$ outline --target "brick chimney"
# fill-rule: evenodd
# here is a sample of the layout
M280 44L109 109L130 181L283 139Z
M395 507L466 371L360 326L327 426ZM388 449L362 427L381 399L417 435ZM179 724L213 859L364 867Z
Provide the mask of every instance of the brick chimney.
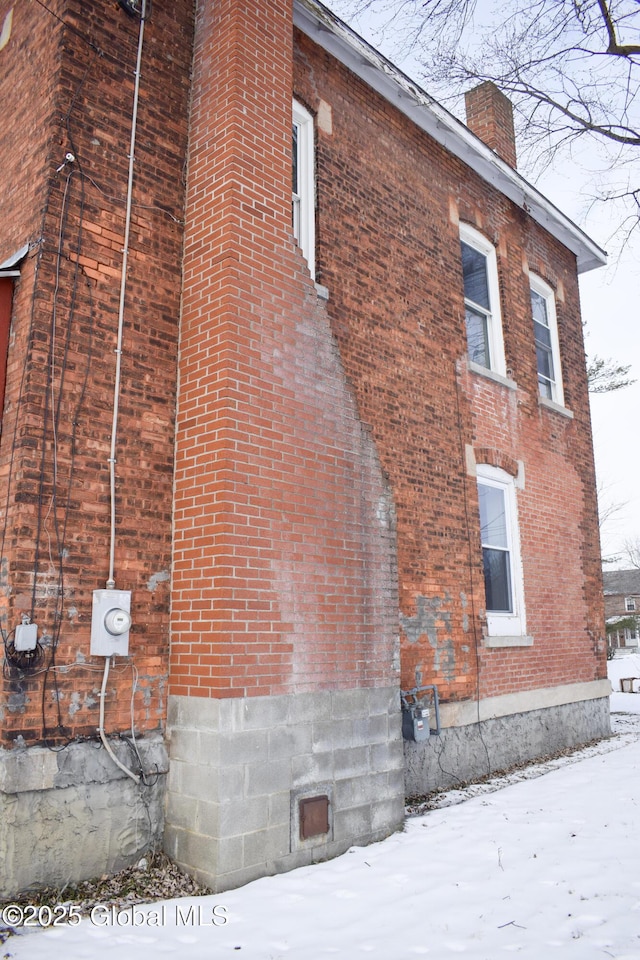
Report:
M517 165L513 113L513 108L510 100L490 81L486 81L465 93L465 101L467 126L474 133L502 159L515 169Z

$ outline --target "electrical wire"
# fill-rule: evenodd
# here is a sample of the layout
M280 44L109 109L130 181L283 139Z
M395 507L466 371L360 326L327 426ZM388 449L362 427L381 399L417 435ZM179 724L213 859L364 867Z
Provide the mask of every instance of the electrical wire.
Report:
M83 671L101 673L105 669L97 664L76 661L70 664L58 665L53 667L49 664L45 669L29 675L33 677L43 673L47 676L51 673L59 672L65 674L74 669L82 669ZM65 749L73 743L94 742L100 746L101 740L97 730L95 734L90 736L78 735L68 738L64 743L55 745L51 743L46 735L47 730L45 725L44 730L44 743L51 752L59 752ZM131 666L132 672L131 722L132 728L132 736L134 731L133 722L133 700L137 686L137 671L133 664L123 663L120 667L116 665L111 667L111 672L115 673L124 672ZM43 685L43 698L47 686ZM139 764L142 770L142 759Z
M15 648L15 640L10 639L15 636L15 627L7 636L5 640L5 657L3 661L3 679L11 681L20 680L33 675L34 669L42 663L44 652L41 645L38 641L33 649L20 651Z
M131 205L137 209L154 211L162 213L178 225L184 226L185 221L175 215L169 210L159 204L145 204L138 202L133 202ZM126 197L120 197L110 194L94 179L90 176L86 174L86 179L107 199L113 202L121 204L126 204Z
M63 551L58 523L57 492L58 439L62 398L64 391L64 381L75 312L79 254L81 249L82 227L84 215L84 185L81 166L77 164L81 179L80 223L78 236L74 277L71 300L68 311L64 351L61 366L57 402L55 394L56 369L55 360L58 297L60 288L64 238L69 214L71 180L76 167L68 165L66 160L55 172L67 171L61 206L60 221L55 259L55 279L49 342L41 459L31 604L31 620L35 620L35 609L44 503L44 487L46 480L46 444L49 416L49 402L51 402L51 427L53 439L53 482L49 508L45 522L52 514L55 531L59 574L54 630L61 620L64 600L62 557ZM88 64L69 105L65 119L65 123L70 136L70 117L93 64ZM32 306L35 302L37 286L34 282ZM65 530L69 507L68 497L65 515ZM66 155L72 157L72 163L76 165L76 155ZM85 383L88 376L88 363L85 372ZM51 187L47 196L50 201L52 193ZM51 647L55 651L55 636ZM53 560L50 554L50 563L54 566Z
M109 573L106 584L108 589L113 589L115 585L116 507L116 455L122 357L122 349L128 260L129 252L133 182L141 67L144 37L144 29L146 13L146 0L142 0L142 8L140 21L135 76L133 106L130 139L128 181L123 255L119 303L113 410L110 451L109 456L110 498L110 528Z
M58 459L57 425L54 411L56 407L55 394L55 359L57 315L63 240L67 220L68 208L69 186L73 171L72 166L67 173L63 194L55 263L55 278L52 302L45 396L45 404L42 425L41 458L33 576L30 617L34 622L42 526L44 522L42 514L44 509L44 487L46 476L47 435L48 431L49 405L51 405L52 416L51 420L53 469L52 486L49 509L46 520L53 509L54 519L56 514L57 469ZM57 547L60 554L60 544L58 539ZM62 382L59 389L62 391Z
M483 733L480 706L481 697L480 690L481 665L475 606L475 593L473 551L466 470L463 468L466 461L460 402L460 389L457 369L454 364L454 377L457 421L462 467L463 500L468 554L468 561L472 626L476 664L476 694L477 724L478 734L486 755L487 765L487 775L491 775L492 770L489 752Z
M72 116L87 77L95 62L92 58L71 100L65 119L68 139L73 151L57 169L57 174L65 170L65 176L55 257L55 278L44 403L41 464L38 492L38 514L31 602L31 619L34 620L42 537L47 536L51 566L59 566L53 629L50 638L50 661L43 670L41 664L45 653L39 641L34 651L16 652L10 635L0 626L5 647L4 675L8 679L16 680L42 675L42 713L43 735L46 743L50 731L64 732L60 706L61 698L57 679L60 672L79 666L89 669L87 664L56 665L55 655L60 637L64 608L64 552L73 483L78 426L91 367L94 324L94 309L91 285L86 275L89 306L89 331L87 356L81 391L71 420L70 457L63 518L59 512L59 449L65 378L77 303L80 261L82 250L85 195L85 179L101 189L83 170L71 128ZM114 427L117 421L125 290L132 201L133 169L144 23L150 14L151 4L144 2L139 30L126 209L125 252L122 273L118 331L117 372L114 409ZM71 259L63 249L68 223L76 169L80 187L78 230L75 246L74 268L65 334L60 339L57 334L62 263ZM24 362L17 402L0 545L0 556L3 556L8 528L9 508L20 415L29 363ZM42 216L38 255L35 266L26 357L34 348L35 312L40 268L45 249L44 228L56 182L50 179ZM47 680L53 678L58 717L56 728L49 728L46 717ZM52 436L53 474L48 508L45 515L46 451L49 428ZM41 1L37 0L40 6L80 37L101 58L105 54L71 24L59 17ZM131 746L138 759L142 773L142 762L135 738L133 706L137 672L132 686L131 709ZM106 661L103 682L101 729L104 721L104 690L109 669ZM57 557L54 563L49 522L53 522L53 533ZM140 205L160 210L177 222L181 222L163 207ZM92 738L76 737L68 740L61 749L73 742ZM64 339L62 355L58 363L59 343ZM127 67L115 57L108 57L114 62ZM116 433L112 430L114 450ZM136 774L126 771L135 780Z
M141 778L122 763L113 751L106 737L104 730L105 702L106 686L109 674L110 661L111 657L105 657L105 661L102 684L100 694L100 709L98 733L107 753L115 764L121 770L136 783L140 782Z
M18 461L16 457L18 428L22 421L21 412L27 373L29 366L28 359L33 352L34 340L36 293L44 247L43 239L45 222L48 215L52 191L51 187L47 192L42 214L41 227L37 244L38 250L34 270L33 291L31 301L29 327L25 348L25 359L23 363L18 394L15 407L15 415L5 496L4 516L0 541L0 558L4 559L4 551L7 533L14 464ZM2 634L6 652L7 640L6 631L2 627Z
M40 676L48 672L51 673L57 672L64 674L75 669L79 669L84 671L102 673L103 667L98 664L94 664L90 662L76 661L66 664L58 664L52 667L51 666L43 667L39 670L29 674L30 679ZM129 664L123 662L122 667L112 666L111 673L122 672L128 668ZM12 630L10 636L15 632Z
M56 261L55 281L52 313L48 370L50 385L45 395L45 414L43 420L43 459L47 436L49 388L51 403L51 428L53 440L53 481L49 507L45 522L51 514L56 540L56 565L49 549L51 566L59 568L51 635L49 662L44 672L41 701L41 708L43 737L49 747L49 730L68 735L62 720L60 692L55 667L64 613L65 588L64 577L64 546L70 508L74 473L76 436L80 413L83 406L91 364L93 331L93 301L90 283L86 277L89 303L89 333L87 355L80 394L71 422L69 472L61 530L58 503L58 443L67 366L75 319L78 285L80 257L82 251L85 198L84 175L71 130L71 116L94 62L88 64L70 102L65 119L66 130L73 152L66 155L64 163L57 169L58 173L67 167L67 175L61 208ZM75 259L57 393L56 397L56 379L55 356L57 314L61 267L64 257L63 245L70 209L69 185L76 168L79 174L80 188L77 236L75 246ZM40 530L43 505L43 488L46 478L43 468L41 473L38 501L38 519L35 551L31 619L35 619L35 605L40 546ZM57 723L53 729L49 727L46 712L47 685L50 673L53 678ZM45 528L50 545L50 536Z
M101 48L73 24L69 21L61 17L41 0L36 0L37 4L57 21L71 31L82 41L91 48L91 50L102 58L106 59L122 67L128 68L128 64L117 57Z

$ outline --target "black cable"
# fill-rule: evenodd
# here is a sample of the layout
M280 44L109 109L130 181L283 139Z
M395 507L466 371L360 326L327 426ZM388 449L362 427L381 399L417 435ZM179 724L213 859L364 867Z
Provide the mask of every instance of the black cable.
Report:
M138 768L141 782L146 786L154 786L158 781L160 777L160 771L157 763L154 764L155 772L150 775L154 777L152 781L147 779L149 775L144 770L139 752L133 741L125 733L119 733L119 738L126 743L134 758L135 764Z
M37 501L37 514L31 602L31 620L35 614L38 574L43 548L42 543L47 480L47 437L53 431L54 463L50 499L50 506L57 557L57 594L55 598L54 621L51 633L49 661L43 673L41 706L43 737L49 747L49 732L65 733L61 709L61 699L56 668L56 651L60 640L65 606L65 584L64 553L70 512L77 448L77 434L92 362L95 311L90 280L86 278L89 306L89 322L88 345L84 375L80 392L71 421L69 465L63 516L59 515L58 453L66 377L77 308L86 196L86 176L76 147L72 126L72 118L88 76L96 61L92 56L72 96L65 118L66 131L73 158L68 169L61 211L56 256L56 288L52 310L41 439L42 443ZM58 296L61 291L60 279L64 263L71 260L71 253L76 255L67 304L66 330L60 340L64 342L60 366L56 369L56 335ZM24 363L14 426L0 557L4 552L8 523L12 470L17 442L17 433L28 365ZM31 673L43 662L44 650L39 642L33 656L21 658L19 666L15 661L15 651L6 632L2 630L8 662L20 670L20 674ZM64 248L74 197L75 170L79 177L79 227L73 250L65 257ZM27 347L27 357L33 350L36 294L44 246L42 242L37 263L32 296L30 326ZM62 19L41 0L37 0L40 6L87 44L97 56L104 57L105 53L72 24ZM50 676L52 680L57 711L57 724L50 728L46 714L46 700ZM50 179L42 220L41 239L53 195L54 181ZM131 67L116 57L106 55L108 59L126 69ZM149 17L151 8L149 3L145 18Z
M55 338L60 277L62 262L62 250L69 206L69 187L73 174L73 166L68 171L64 192L56 253L56 284L53 297L45 385L45 399L42 426L42 445L40 463L40 475L38 487L38 504L36 528L32 591L30 617L33 622L35 619L35 606L40 555L44 505L44 491L46 480L47 443L50 399L54 388L53 370L55 362ZM52 401L51 406L54 463L57 463L57 452L58 438L56 428L55 409ZM54 471L51 491L52 511L54 519L54 528L57 532L56 514L57 496L56 497L57 477ZM58 555L60 553L59 536L56 531L56 543Z
M454 773L445 768L442 763L442 757L445 751L446 743L444 739L442 739L439 751L434 743L434 751L440 772L451 779L451 780L463 785L465 781Z
M75 309L78 284L79 258L82 248L82 228L84 216L85 189L82 167L71 131L71 116L93 64L93 59L87 66L74 92L65 116L65 124L74 159L67 175L60 218L59 238L56 253L56 286L52 308L51 331L49 342L49 357L47 387L47 396L45 404L43 447L43 468L46 445L46 430L49 390L53 396L55 388L52 371L55 363L55 339L60 275L62 270L64 240L71 202L70 188L74 171L78 170L81 186L78 237L76 244L76 255L70 303L67 312L67 321L63 355L60 371L57 403L51 409L55 463L57 462L60 415ZM56 628L58 636L64 605L63 578L63 549L58 521L57 473L54 473L51 500L59 570L58 594L56 601L52 649L57 647ZM40 546L40 528L43 500L41 494L44 477L42 471L38 502L38 528L34 566L34 577L31 620L33 615Z
M462 475L463 493L463 500L467 541L472 625L476 666L476 690L477 724L478 733L486 755L488 773L489 777L492 771L490 757L487 745L483 735L480 711L480 677L481 667L476 617L474 593L474 576L473 549L468 498L466 471L464 467L466 461L460 404L459 389L457 370L454 365L454 376L457 420L460 447L463 469Z
M44 204L41 222L38 256L35 268L30 315L30 323L25 356L17 402L6 490L5 513L0 544L0 560L4 556L9 510L11 485L17 440L17 433L27 370L29 366L27 360L33 346L33 335L35 319L36 293L38 286L39 271L44 249L44 231L53 192L53 181L50 180ZM79 84L75 91L66 114L65 122L70 142L74 143L70 134L70 116L92 65L91 62L87 67ZM31 619L33 620L37 574L37 560L36 562L33 581L31 611ZM40 520L42 484L43 477L41 468L38 503ZM40 0L36 1L58 19L57 15L43 4ZM0 626L5 647L7 642L4 629ZM36 537L36 558L39 550L39 537ZM43 457L44 457L46 438L43 444ZM46 411L43 423L46 429Z
M39 6L52 16L56 20L72 32L88 46L99 56L116 64L127 69L129 65L117 57L101 48L74 25L57 14L41 0L36 0Z
M44 245L44 228L46 219L48 215L52 189L51 184L46 195L43 210L38 245L38 250L34 273L33 289L31 303L29 329L25 349L25 361L22 366L20 385L16 402L15 416L6 488L5 507L5 512L0 543L0 563L4 558L4 551L8 522L11 490L13 475L13 467L16 460L17 436L18 426L21 421L20 413L22 405L27 371L29 367L28 359L32 352L34 343L33 337L35 322L36 291L38 287L38 280ZM3 627L2 629L3 642L6 648L7 640L7 635Z
M92 358L92 348L94 313L91 285L86 277L89 300L89 342L83 382L72 420L72 427L70 439L70 458L63 520L61 526L58 514L57 476L53 476L52 509L57 551L58 579L51 640L51 649L49 661L43 677L41 708L44 740L48 742L49 727L46 715L46 694L49 676L52 672L54 692L57 710L57 732L64 732L60 703L60 692L56 670L56 654L62 627L65 600L64 551L70 509L75 463L77 432L80 413L84 402ZM57 399L52 414L54 441L56 445L60 434L62 404L69 353L76 311L85 208L85 177L71 130L71 117L94 60L87 67L76 89L69 105L65 119L68 138L74 159L68 175L67 184L71 182L72 173L77 169L80 182L80 192L78 222L78 233L74 249L75 259L68 310L63 354L60 370ZM57 253L58 271L62 269L63 255L63 247L71 202L70 192L66 191L61 216L60 241ZM54 343L57 297L57 290L53 307L52 322L51 351ZM40 540L36 538L36 573Z
M147 780L147 775L143 768L141 758L135 744L125 734L120 733L119 738L126 743L134 758L134 762L139 770L139 778L138 785L139 796L144 808L147 817L149 832L149 844L153 838L153 825L150 810L150 802L151 800L149 788L156 785L160 777L160 772L157 764L154 764L155 770L154 779L151 781Z
M10 666L11 670L5 673L5 679L16 679L15 674L12 672L14 669L20 671L23 677L29 675L42 664L44 657L44 649L38 641L32 650L22 651L16 650L14 642L9 641L6 646L6 651L5 664Z

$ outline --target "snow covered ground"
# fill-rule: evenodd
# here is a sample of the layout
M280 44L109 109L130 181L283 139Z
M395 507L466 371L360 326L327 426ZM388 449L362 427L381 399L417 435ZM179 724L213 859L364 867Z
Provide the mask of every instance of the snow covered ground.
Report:
M626 697L620 702L616 697L616 693L621 690L621 679L626 678L634 680L633 687L634 692L640 685L640 654L635 653L617 657L612 661L608 661L608 676L612 684L613 693L611 703L611 711L630 709L634 706L623 706L623 704L631 705L635 703L634 699Z
M361 957L397 960L426 956L438 960L458 956L473 960L561 958L565 960L640 960L640 694L612 694L617 736L571 757L537 765L487 784L442 796L440 808L407 821L405 830L376 845L353 849L336 860L258 881L221 895L131 908L119 915L103 909L81 923L13 937L4 944L4 953L20 960L48 960L55 955L70 960L150 960L177 954L210 960L236 957L254 960L314 960ZM628 657L621 676L633 676Z

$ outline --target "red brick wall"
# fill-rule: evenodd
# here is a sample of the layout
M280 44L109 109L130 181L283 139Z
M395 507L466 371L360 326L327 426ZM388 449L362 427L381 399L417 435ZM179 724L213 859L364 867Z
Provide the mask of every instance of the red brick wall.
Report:
M506 162L512 167L516 168L516 147L512 103L491 81L486 81L465 93L466 122L468 127Z
M320 302L290 228L291 10L275 0L249 6L221 0L200 8L189 161L176 473L172 688L178 695L233 696L394 683L393 650L399 582L405 685L434 679L448 698L467 697L477 690L475 637L481 630L482 589L475 481L465 473L464 446L489 447L525 464L526 485L519 502L532 650L481 651L482 694L604 675L604 662L592 652L603 621L587 400L574 264L565 250L306 40L299 41L295 94L315 113L323 100L332 107L332 127L318 130L318 272L332 293L328 309ZM92 590L103 586L108 570L108 458L129 130L138 25L114 5L53 0L50 9L76 29L68 29L37 4L15 5L12 38L0 54L5 113L20 120L0 133L5 220L0 261L29 239L33 245L15 292L0 459L5 631L31 610L39 625L48 667L55 639L55 670L5 680L3 742L39 741L45 729L50 740L95 733L102 659L87 664ZM138 730L162 725L168 666L173 438L192 19L189 1L152 6L143 60L118 452L117 587L132 590L131 652L141 680L135 706ZM492 411L502 389L466 374L457 216L499 241L506 353L520 391L509 398L509 434ZM538 407L523 258L565 296L558 301L567 404L576 416L571 422ZM107 729L128 728L131 670L122 663L107 689ZM386 475L398 516L398 571L395 559ZM47 382L53 369L56 457ZM76 165L57 171L68 149L77 155ZM544 551L537 531L546 523ZM555 521L549 509L563 499Z
M0 278L0 432L2 423L2 408L4 400L4 395L6 379L6 368L10 327L14 280L10 278Z
M442 149L307 38L296 35L295 96L323 120L318 125L318 280L330 289L329 311L347 373L355 388L360 416L372 431L384 469L389 476L397 508L399 581L402 633L402 683L436 682L444 699L485 696L605 676L599 552L587 392L574 258L528 217ZM466 447L496 449L504 462L523 461L526 488L518 492L528 624L535 645L506 650L486 649L482 643L484 601L476 481L465 473ZM467 371L458 220L469 221L497 245L507 365L518 386L517 393ZM574 414L573 420L539 406L527 275L523 271L523 259L556 289L566 402Z
M640 597L632 592L627 594L610 595L606 595L604 599L606 617L627 617L640 615ZM630 597L635 598L636 609L633 611L628 611L626 607L626 599Z
M392 662L397 612L392 530L384 516L385 487L370 438L359 422L327 318L291 230L291 85L292 29L290 5L273 0L248 5L222 0L202 7L198 15L189 168L177 436L171 690L176 695L233 697L388 684L397 679Z
M34 613L45 651L43 671L5 679L3 740L40 741L44 722L49 740L95 734L103 659L88 660L92 590L104 587L108 571L108 465L129 144L138 25L115 4L53 0L50 12L35 4L14 4L12 38L0 54L3 108L13 121L3 127L0 151L4 198L1 261L28 240L33 245L16 286L0 462L4 494L0 505L4 536L4 630L11 631L23 612ZM182 172L185 158L192 31L191 2L181 0L171 5L155 4L145 30L123 350L123 375L117 453L116 586L132 591L131 651L139 675L136 711L137 730L158 728L164 718L168 652L172 472L183 206ZM129 728L132 669L120 662L107 688L106 730ZM74 152L77 162L58 170L67 152Z

